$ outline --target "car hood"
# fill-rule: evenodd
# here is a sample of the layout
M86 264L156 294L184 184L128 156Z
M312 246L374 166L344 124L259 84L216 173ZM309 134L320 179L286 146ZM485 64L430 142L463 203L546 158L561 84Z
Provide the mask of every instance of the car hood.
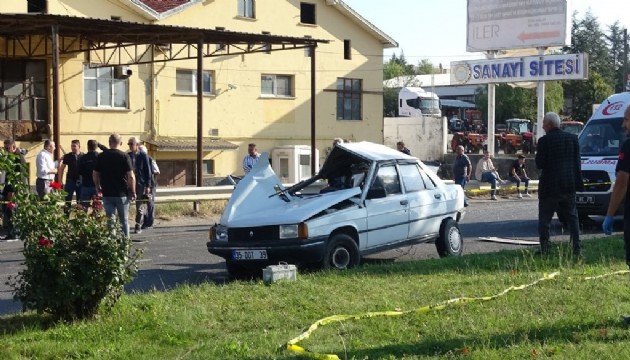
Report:
M360 194L362 190L358 187L321 194L293 196L288 193L270 166L268 153L263 153L252 170L237 184L225 208L220 221L222 225L229 227L248 227L299 223L330 207Z

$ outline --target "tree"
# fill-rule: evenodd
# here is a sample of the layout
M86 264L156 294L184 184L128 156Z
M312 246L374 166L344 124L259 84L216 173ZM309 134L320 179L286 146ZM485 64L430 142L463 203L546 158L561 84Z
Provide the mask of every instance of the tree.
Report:
M416 72L418 75L431 74L434 72L434 67L432 63L427 59L422 59L418 64L417 70Z
M592 105L601 103L603 101L613 92L613 87L598 73L592 70L588 80L578 80L568 81L571 92L569 95L572 102L572 107L570 115L573 119L585 121L592 115Z
M608 35L605 36L607 43L610 49L610 59L612 68L615 69L614 76L614 90L616 93L625 91L626 82L624 64L624 30L618 21L617 21L608 27Z
M511 118L524 118L534 121L537 117L537 106L536 89L513 87L506 84L499 84L496 86L495 99L495 115L496 123L504 123L505 120ZM564 104L564 99L563 90L560 82L554 81L548 81L545 85L545 111L551 111L560 112ZM475 101L478 108L482 111L484 118L487 118L488 111L487 106L487 86L481 86L476 90Z

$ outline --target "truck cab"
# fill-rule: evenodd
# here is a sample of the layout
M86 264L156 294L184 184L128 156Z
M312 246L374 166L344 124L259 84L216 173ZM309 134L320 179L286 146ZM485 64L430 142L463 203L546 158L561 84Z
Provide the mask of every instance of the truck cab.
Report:
M607 210L616 176L615 169L622 146L627 137L622 125L624 113L630 102L630 91L610 96L593 114L586 124L579 137L582 176L585 190L576 194L576 205L580 219L585 219L590 215L605 215ZM619 213L623 213L623 207L620 207Z
M441 108L438 96L431 92L427 92L423 89L419 87L404 87L399 91L398 104L398 115L402 117L413 117L434 116L441 117Z

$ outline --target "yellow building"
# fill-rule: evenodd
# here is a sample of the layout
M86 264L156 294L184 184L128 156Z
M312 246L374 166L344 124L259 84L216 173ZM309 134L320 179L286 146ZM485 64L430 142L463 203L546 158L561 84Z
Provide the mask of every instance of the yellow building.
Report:
M195 46L159 42L159 33L150 47L121 47L92 44L89 50L63 36L60 46L64 51L59 59L57 88L52 78L53 61L50 55L38 56L32 51L36 38L17 40L6 29L0 32L0 136L17 138L19 145L30 150L27 158L32 164L44 138L51 137L57 129L61 149L68 152L72 138L81 140L84 152L87 140L93 138L105 144L109 133L117 132L125 137L136 136L145 141L161 169L160 184L165 187L196 184L197 114L197 64ZM44 13L70 19L85 18L252 34L326 40L315 49L315 82L316 144L322 161L326 156L333 138L339 137L354 141L366 140L383 143L382 90L383 48L397 46L396 42L339 0L281 1L232 0L216 1L188 0L13 0L0 2L0 15L12 13ZM240 49L233 44L205 43L202 63L203 183L212 184L230 174L242 174L241 163L250 142L256 143L260 152L284 145L311 145L311 48L268 44L256 49ZM57 107L58 129L51 125ZM52 102L57 89L57 106ZM49 40L41 40L44 48Z

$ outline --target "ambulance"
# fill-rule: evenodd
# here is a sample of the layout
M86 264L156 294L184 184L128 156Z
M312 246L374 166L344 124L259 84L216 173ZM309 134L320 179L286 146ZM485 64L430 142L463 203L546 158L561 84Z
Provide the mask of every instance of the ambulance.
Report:
M615 179L615 170L620 152L623 144L626 139L626 133L622 126L624 113L630 102L630 91L610 96L596 109L579 136L579 140L581 155L581 167L584 186L584 191L576 193L576 204L579 216L583 221L591 215L606 215L607 210ZM623 206L620 206L619 214L623 212Z

